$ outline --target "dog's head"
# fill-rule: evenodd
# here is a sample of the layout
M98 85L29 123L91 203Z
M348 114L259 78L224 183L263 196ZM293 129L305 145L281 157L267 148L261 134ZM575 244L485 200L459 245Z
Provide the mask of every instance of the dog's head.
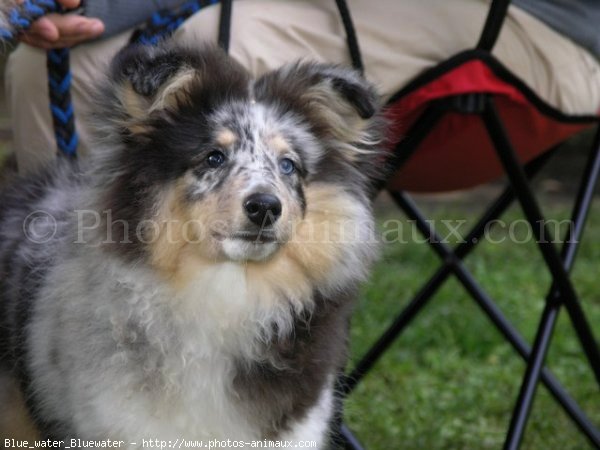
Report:
M182 254L193 254L211 261L227 260L265 263L279 254L296 250L295 258L319 259L303 253L312 251L339 254L326 244L363 221L370 227L369 199L375 179L383 175L380 145L382 129L377 98L372 88L354 71L330 65L303 63L291 65L253 80L244 68L217 49L192 50L172 47L160 48L134 47L121 53L113 64L109 82L103 92L100 126L106 154L101 182L109 187L105 192L102 206L110 210L113 236L126 243L118 247L133 256L149 255L156 264L166 267L180 264Z

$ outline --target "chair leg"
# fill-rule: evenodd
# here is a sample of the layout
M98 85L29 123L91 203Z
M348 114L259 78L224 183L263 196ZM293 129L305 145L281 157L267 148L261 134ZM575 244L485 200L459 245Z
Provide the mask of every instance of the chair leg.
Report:
M343 441L342 445L344 446L344 450L364 450L364 448L358 440L345 424L342 424L340 430L340 434Z
M515 190L516 195L527 219L531 226L539 248L544 258L556 284L579 339L599 385L600 385L600 351L594 335L578 300L568 274L568 269L564 264L551 241L544 238L550 236L539 207L532 193L523 171L519 163L514 150L501 121L492 98L488 98L488 104L482 116L486 127L502 164Z
M423 141L437 125L447 112L447 108L444 102L433 102L426 110L412 129L410 134L397 145L389 161L389 167L390 173L393 173L404 165L419 147ZM382 181L381 189L385 188L386 181Z
M544 356L549 345L560 301L555 309L550 301L540 323L539 337L531 351L525 341L506 319L491 299L480 287L462 263L462 259L474 248L487 224L501 215L504 210L512 202L514 195L510 187L486 213L469 234L468 238L453 251L443 244L412 202L403 193L391 193L397 204L416 222L421 232L430 239L430 243L438 255L445 261L443 265L395 320L372 348L361 360L349 376L345 377L341 390L345 395L349 394L403 330L422 309L450 274L454 273L466 289L502 334L526 361L537 359L535 381L540 378L568 415L596 448L600 449L600 434L576 403L547 369L543 367ZM563 271L563 277L558 279L571 295L566 304L574 300L576 306L569 309L571 319L575 322L582 319L587 324L567 275L577 246L564 246L563 263L553 248L540 249L555 276L556 262L552 262L552 258L559 260L560 266L558 272ZM342 425L341 432L347 449L362 449L361 445L347 428ZM525 211L530 224L535 216L542 217L534 198L529 191L531 202L527 203L534 208ZM541 166L547 154L524 166L527 176L531 175ZM427 122L435 123L442 116L443 108L430 111ZM399 159L400 163L404 162L422 139L421 133L414 140L417 144L411 145L408 152L403 152L404 157ZM591 189L582 190L580 197L591 199L593 184ZM516 187L520 202L524 203L523 196L517 188L522 187L511 179L512 185ZM585 215L589 207L578 209ZM597 169L596 174L584 179L597 179ZM583 220L575 220L583 227ZM578 336L585 348L585 340ZM554 291L559 292L558 287L553 285ZM577 315L578 306L582 314ZM541 244L540 236L536 236Z
M523 381L511 420L504 447L505 450L515 450L519 448L533 403L536 389L544 362L550 343L555 323L562 303L568 306L575 327L584 327L576 330L597 379L600 383L598 368L600 362L597 345L571 285L567 273L571 268L591 202L593 190L597 180L600 167L600 155L598 143L598 133L581 185L572 216L575 230L563 247L561 265L562 271L556 269L556 261L557 253L546 240L542 241L539 229L535 229L535 224L542 224L543 218L526 181L520 172L514 151L504 130L491 98L483 117L485 124L511 182L517 189L517 194L527 217L534 230L541 251L554 277L552 288L546 300L546 305L538 329ZM598 432L590 439L596 447L600 448Z
M493 301L478 284L469 272L446 245L442 244L439 237L409 198L405 194L397 193L395 198L400 207L404 210L408 217L415 220L421 231L444 260L452 262L453 271L466 290L486 314L496 327L526 361L530 359L532 353L525 341L505 317ZM542 368L540 377L551 393L564 409L577 426L596 447L600 447L600 434L584 413L553 376L548 369Z
M424 306L450 274L457 272L456 268L449 264L444 264L413 299L361 360L350 374L342 382L340 388L344 395L348 395ZM525 341L506 319L490 298L479 288L463 266L458 270L463 272L462 282L478 304L502 334L524 359L529 358L530 350ZM600 443L596 429L579 407L547 369L543 369L541 377L548 389L583 433L591 440ZM465 258L480 240L487 225L492 221L498 218L511 203L514 197L511 187L505 190L480 219L463 242L456 249L454 253L458 259ZM405 195L392 193L398 205L412 219L425 225L421 228L426 229L426 222L415 206ZM528 177L532 177L548 162L550 152L525 165L525 170ZM439 237L424 234L430 241L440 242ZM443 252L441 258L446 259Z
M516 450L519 446L523 436L535 393L540 369L546 356L554 325L561 305L556 287L553 286L547 300L546 305L534 343L532 352L533 358L529 361L510 424L504 448L508 450ZM594 190L600 170L600 127L591 151L589 160L585 170L573 210L571 221L574 225L572 232L565 239L562 254L565 266L568 270L572 267L587 215L590 208ZM600 444L596 443L596 447L600 449Z
M526 371L516 405L514 409L504 446L504 450L517 450L520 445L531 409L540 375L551 340L560 308L560 303L548 301L545 306L528 362Z

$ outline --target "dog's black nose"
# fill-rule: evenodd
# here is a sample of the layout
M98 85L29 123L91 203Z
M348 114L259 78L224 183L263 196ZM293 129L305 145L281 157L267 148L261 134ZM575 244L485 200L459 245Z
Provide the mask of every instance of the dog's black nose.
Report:
M243 205L247 216L254 224L261 226L270 226L277 221L281 215L282 207L280 200L275 195L260 193L255 193L246 198Z

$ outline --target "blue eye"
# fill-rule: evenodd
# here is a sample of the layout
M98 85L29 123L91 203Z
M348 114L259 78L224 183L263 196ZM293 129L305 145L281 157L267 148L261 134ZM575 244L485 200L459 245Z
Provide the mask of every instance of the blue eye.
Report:
M208 165L212 168L217 168L224 164L226 160L225 156L222 152L218 151L213 151L208 155L206 160Z
M281 172L286 175L291 175L295 170L296 169L295 164L291 159L288 158L284 158L280 160L279 165Z

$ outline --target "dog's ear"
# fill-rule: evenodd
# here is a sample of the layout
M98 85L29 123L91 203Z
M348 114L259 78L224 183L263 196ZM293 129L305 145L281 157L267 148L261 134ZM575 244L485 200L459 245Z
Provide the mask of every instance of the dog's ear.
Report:
M200 76L200 72L194 68L184 52L176 49L166 49L140 45L129 47L119 53L113 62L111 73L112 83L118 104L118 108L124 115L125 122L130 122L132 131L136 130L135 124L139 124L149 117L153 112L172 109L186 102L186 97L192 84Z
M331 138L347 143L361 142L371 121L380 109L380 100L372 86L355 70L338 66L312 63L297 63L266 75L257 81L255 89L258 98L277 103L283 102L290 109L300 112L310 123L320 137Z
M103 92L111 101L108 107L113 110L104 111L132 134L138 134L148 130L153 119L159 117L167 117L169 113L176 112L182 108L193 104L206 109L226 96L241 95L247 94L249 74L217 47L208 47L201 49L194 49L164 44L157 47L137 45L128 47L120 52L113 61L110 73L110 80ZM105 105L107 100L102 100Z
M325 80L329 80L334 91L338 93L352 106L362 119L369 119L376 113L378 106L378 99L372 86L354 72L342 71L336 74L333 70L332 73L325 73ZM312 93L309 89L309 95Z

